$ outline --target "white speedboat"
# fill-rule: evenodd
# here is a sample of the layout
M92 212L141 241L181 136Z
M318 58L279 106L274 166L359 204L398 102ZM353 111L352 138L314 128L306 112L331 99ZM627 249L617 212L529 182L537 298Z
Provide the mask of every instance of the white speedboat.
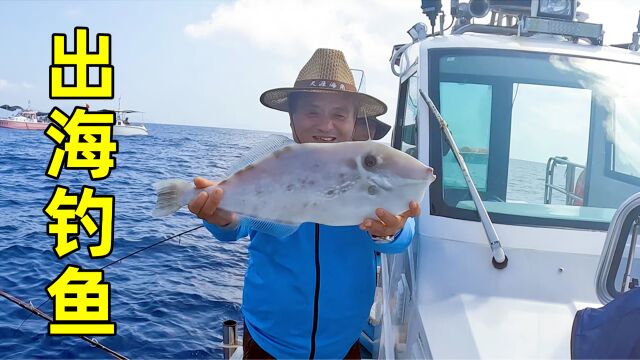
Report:
M113 110L116 114L116 123L113 127L113 134L116 136L133 136L148 135L148 131L144 124L138 123L134 124L129 122L129 114L141 113L143 112L132 110Z

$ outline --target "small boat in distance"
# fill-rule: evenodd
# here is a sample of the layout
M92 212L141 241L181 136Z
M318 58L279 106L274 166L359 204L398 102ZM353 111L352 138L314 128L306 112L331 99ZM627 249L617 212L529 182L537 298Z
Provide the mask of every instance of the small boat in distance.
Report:
M5 110L12 111L21 110L17 115L4 118L0 118L0 127L7 128L25 130L44 130L50 122L47 117L47 113L43 113L31 110L30 108L24 109L19 106L2 105L0 108Z
M148 130L143 124L139 123L133 123L129 122L129 114L140 113L143 112L132 110L110 110L104 109L100 111L111 111L115 112L116 116L116 123L113 127L113 136L143 136L148 135Z

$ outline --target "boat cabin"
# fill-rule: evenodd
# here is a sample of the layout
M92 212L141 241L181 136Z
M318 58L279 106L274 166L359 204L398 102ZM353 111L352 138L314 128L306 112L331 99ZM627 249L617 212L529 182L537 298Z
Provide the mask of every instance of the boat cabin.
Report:
M639 231L640 200L627 199L640 191L640 95L640 23L631 43L624 46L603 46L602 25L579 22L574 0L512 2L484 0L466 2L452 1L453 29L445 34L439 1L422 0L423 11L430 18L431 28L419 23L409 30L412 42L395 46L390 60L392 71L399 79L397 111L391 145L432 166L437 177L423 200L416 236L407 253L381 256L383 322L366 330L361 339L374 357L459 358L570 357L571 329L576 312L586 307L599 307L636 284L640 278L639 252L633 239ZM490 220L487 225L460 166L436 116L423 99L421 92L435 104L451 133ZM490 230L494 231L508 260L501 268L491 261ZM473 24L471 19L492 13L488 24Z

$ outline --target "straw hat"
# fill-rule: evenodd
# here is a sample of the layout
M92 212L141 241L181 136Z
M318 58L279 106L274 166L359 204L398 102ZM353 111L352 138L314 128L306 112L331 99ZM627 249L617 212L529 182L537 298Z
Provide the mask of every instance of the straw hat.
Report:
M359 106L357 117L369 117L383 115L388 109L382 101L366 94L357 92L353 76L342 51L338 50L321 48L316 50L310 59L301 70L295 82L293 87L272 89L263 93L260 98L260 102L267 107L282 111L289 111L288 97L291 92L325 93L345 93L357 99Z

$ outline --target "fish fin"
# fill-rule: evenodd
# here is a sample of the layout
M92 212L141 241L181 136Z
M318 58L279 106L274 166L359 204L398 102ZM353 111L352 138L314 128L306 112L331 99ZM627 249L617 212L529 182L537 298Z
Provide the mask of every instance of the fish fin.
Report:
M192 183L178 179L161 180L153 184L157 194L157 199L156 206L152 214L153 216L160 217L169 215L179 210L180 208L188 203L190 199L195 193L196 189Z
M277 238L283 238L288 236L296 232L301 224L285 223L280 223L268 220L245 216L241 216L240 221L244 222L252 229L259 232L268 234Z
M295 142L289 137L282 135L271 135L257 145L253 147L238 160L230 166L225 175L229 177L239 170L264 158L268 155L277 150Z

